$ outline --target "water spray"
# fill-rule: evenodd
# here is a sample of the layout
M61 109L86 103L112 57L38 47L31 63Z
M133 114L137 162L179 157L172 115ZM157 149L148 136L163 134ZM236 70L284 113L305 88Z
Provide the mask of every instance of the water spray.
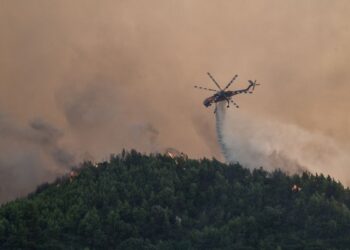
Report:
M226 161L227 162L229 162L229 151L224 141L224 125L226 114L226 108L224 103L222 102L218 102L220 103L217 103L215 115L216 119L216 129L218 142L220 146L222 153L223 154Z

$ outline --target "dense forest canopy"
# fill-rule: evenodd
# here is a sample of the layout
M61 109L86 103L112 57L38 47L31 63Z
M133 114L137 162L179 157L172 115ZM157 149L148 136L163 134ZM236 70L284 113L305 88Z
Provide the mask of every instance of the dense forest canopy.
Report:
M97 164L88 162L53 183L40 185L36 191L27 197L2 205L0 209L0 249L350 249L350 191L330 177L306 173L290 176L278 170L270 173L261 169L249 170L237 164L226 165L214 159L193 160L182 157L173 158L163 155L144 155L131 150L111 157L110 161Z

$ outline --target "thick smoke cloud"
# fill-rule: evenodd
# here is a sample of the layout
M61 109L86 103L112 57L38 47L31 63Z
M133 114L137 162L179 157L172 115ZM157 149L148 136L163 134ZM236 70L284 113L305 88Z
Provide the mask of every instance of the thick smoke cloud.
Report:
M87 158L97 160L108 158L108 154L119 152L123 148L135 148L144 152L161 151L165 148L172 147L184 152L191 157L216 157L223 160L216 142L214 114L202 106L202 100L210 94L193 89L194 83L214 88L204 72L209 71L221 82L229 81L234 74L239 74L239 80L232 87L245 87L248 79L256 79L263 84L254 96L237 98L242 110L229 110L239 115L241 111L249 117L260 116L259 121L272 120L329 138L344 151L349 150L350 126L348 99L350 73L347 66L350 58L349 2L340 0L279 1L275 0L254 1L162 0L140 1L49 1L39 0L34 3L27 1L1 1L0 6L0 113L13 118L1 124L0 157L1 169L0 181L2 190L7 190L6 198L2 193L1 202L29 191L43 180L49 180L66 169L69 164ZM37 117L54 130L33 124ZM283 156L275 155L275 159L289 157L289 153L285 151ZM336 177L343 174L338 166L331 166L337 170ZM16 192L12 183L23 183ZM314 166L303 166L311 170Z
M223 104L219 105L217 117L217 127L219 142L226 159L229 162L239 162L245 166L252 168L256 168L261 166L268 170L281 169L290 173L298 173L305 170L320 174L330 175L341 181L346 185L350 185L349 177L350 169L349 167L350 159L348 151L333 139L327 136L315 132L311 132L298 126L291 124L286 124L281 122L254 117L243 112L237 113L227 112Z

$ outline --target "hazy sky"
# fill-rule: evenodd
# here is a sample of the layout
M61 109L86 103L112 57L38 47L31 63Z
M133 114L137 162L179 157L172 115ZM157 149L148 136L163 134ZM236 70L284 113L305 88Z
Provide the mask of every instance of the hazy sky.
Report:
M201 101L211 93L194 89L193 84L214 87L205 73L209 70L223 85L236 73L240 76L233 88L246 87L248 78L263 83L254 95L237 97L241 109L228 112L242 112L247 116L298 127L304 131L329 138L348 153L350 148L350 101L349 68L350 52L350 2L346 0L277 0L243 1L176 0L136 1L130 0L108 1L11 1L1 0L0 5L0 177L0 201L9 199L33 189L35 185L67 171L70 165L84 158L99 160L108 158L109 154L119 152L123 148L133 148L148 152L162 151L167 147L174 147L192 157L216 157L223 160L216 142L214 111L204 108Z

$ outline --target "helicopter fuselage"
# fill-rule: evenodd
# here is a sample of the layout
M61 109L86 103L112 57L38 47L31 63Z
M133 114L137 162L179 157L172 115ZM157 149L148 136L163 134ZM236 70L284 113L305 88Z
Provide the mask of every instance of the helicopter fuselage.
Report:
M234 95L234 91L219 91L219 92L205 99L203 103L204 105L204 106L208 107L212 105L212 103L215 103L223 101L227 101Z

